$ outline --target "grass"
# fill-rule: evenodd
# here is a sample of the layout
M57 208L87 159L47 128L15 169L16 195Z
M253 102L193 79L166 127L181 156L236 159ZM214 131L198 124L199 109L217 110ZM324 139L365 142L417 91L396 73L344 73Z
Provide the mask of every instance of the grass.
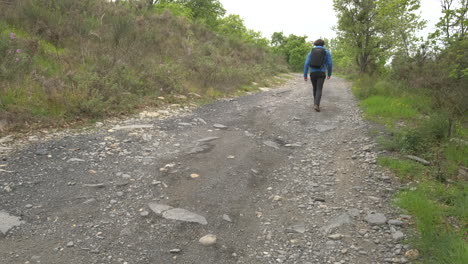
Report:
M93 0L86 1L58 0L39 1L23 0L0 4L0 120L7 122L10 129L27 128L34 123L46 126L56 123L91 120L131 113L142 107L154 105L155 98L160 96L171 98L177 95L187 95L194 91L209 101L215 98L230 96L257 89L249 84L257 81L261 87L282 81L271 76L287 71L287 63L266 46L256 45L215 33L205 26L187 17L174 16L167 12L154 12L150 10L134 8L127 4ZM50 8L49 3L57 8ZM74 12L67 12L71 7Z
M400 193L397 197L396 204L405 209L415 216L415 223L416 227L419 232L418 236L413 238L411 242L420 250L423 256L419 263L450 264L464 264L468 258L468 246L465 235L468 231L467 220L468 222L468 187L466 183L453 186L448 186L435 182L426 182L421 184L414 190L407 190Z
M366 115L369 119L388 126L392 128L397 121L405 120L409 120L414 118L418 116L418 112L413 105L413 100L409 98L400 98L381 96L373 96L366 99L361 102L361 106L365 109Z
M461 121L451 127L447 113L433 110L431 101L428 96L394 81L386 80L376 80L371 77L364 77L357 81L353 88L353 92L361 101L360 105L363 109L367 118L384 126L388 131L385 136L380 135L378 139L380 148L393 152L396 157L407 154L411 154L428 159L433 165L426 166L410 160L404 160L393 157L383 156L379 157L378 164L388 168L403 181L413 181L417 187L400 192L396 197L396 204L414 216L417 233L408 242L421 251L421 257L415 263L444 264L464 264L468 258L468 245L467 241L468 227L468 185L466 181L458 178L459 168L468 166L468 147L467 130Z
M402 180L411 180L422 179L425 174L429 173L427 167L414 161L408 160L402 160L395 158L382 156L378 158L378 164L389 168Z

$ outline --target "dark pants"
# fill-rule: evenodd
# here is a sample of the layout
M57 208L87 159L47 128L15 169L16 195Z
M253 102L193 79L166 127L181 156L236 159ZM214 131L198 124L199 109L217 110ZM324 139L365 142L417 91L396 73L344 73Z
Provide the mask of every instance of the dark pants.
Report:
M313 88L314 104L319 105L320 105L320 103L322 95L322 91L326 76L327 75L323 72L312 72L310 73L310 77L312 84Z

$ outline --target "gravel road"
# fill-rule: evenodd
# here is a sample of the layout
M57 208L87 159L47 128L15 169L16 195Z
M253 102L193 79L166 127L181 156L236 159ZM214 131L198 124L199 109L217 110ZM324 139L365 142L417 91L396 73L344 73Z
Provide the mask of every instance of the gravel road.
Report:
M0 263L65 263L69 264L108 263L147 264L160 263L345 263L349 264L408 263L405 253L412 251L401 242L407 235L411 217L403 215L392 206L392 198L399 186L390 174L376 164L377 149L371 132L378 133L363 119L350 90L350 84L343 79L333 78L325 83L322 112L313 112L310 82L305 83L299 75L281 87L242 97L222 100L194 109L174 108L117 122L103 122L94 128L49 134L45 132L28 138L20 144L10 138L0 139L0 151L3 159L0 163Z

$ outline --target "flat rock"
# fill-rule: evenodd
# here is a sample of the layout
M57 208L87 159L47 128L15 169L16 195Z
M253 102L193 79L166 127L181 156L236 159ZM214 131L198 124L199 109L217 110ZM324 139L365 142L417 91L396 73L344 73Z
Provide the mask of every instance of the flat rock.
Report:
M214 124L213 127L219 129L227 129L228 127L224 125L220 124Z
M97 189L101 188L105 188L106 185L103 183L100 183L96 184L83 184L84 188L85 187L99 188Z
M320 229L326 233L328 233L334 229L344 225L347 224L351 224L352 222L352 220L349 214L345 213L342 214L330 219L325 226Z
M297 233L304 234L306 231L305 225L303 224L298 224L291 226L286 229L286 232L291 233Z
M189 150L188 153L189 154L195 154L209 152L213 147L213 145L207 144L201 144L203 145L196 146Z
M152 211L158 215L162 215L162 213L170 209L173 209L173 207L166 205L153 202L152 202L148 204L148 206Z
M77 158L72 158L68 160L66 161L68 162L85 162L85 160Z
M219 137L205 137L207 138L203 138L196 141L202 143L209 142L219 139Z
M142 124L140 125L135 125L123 126L119 126L119 125L112 128L112 130L116 130L114 131L121 130L130 130L139 129L152 128L155 126L151 124Z
M25 222L21 221L19 217L13 216L7 213L7 212L3 210L1 211L0 212L0 233L1 231L4 235L5 234L12 228L20 225L24 223Z
M404 224L404 222L399 220L391 219L392 220L388 220L388 224L390 225L399 226L403 226Z
M365 221L367 222L371 225L384 225L387 221L387 219L384 214L380 213L376 213L372 212L365 217Z
M206 221L205 217L202 216L181 208L173 208L175 209L170 209L162 213L162 217L168 219L186 222L190 222L197 223L204 225L207 225L207 221Z
M332 130L336 128L336 126L324 125L317 125L313 128L317 131L320 132L326 132Z
M279 145L275 142L268 140L266 141L264 141L263 144L270 147L277 149L279 149Z

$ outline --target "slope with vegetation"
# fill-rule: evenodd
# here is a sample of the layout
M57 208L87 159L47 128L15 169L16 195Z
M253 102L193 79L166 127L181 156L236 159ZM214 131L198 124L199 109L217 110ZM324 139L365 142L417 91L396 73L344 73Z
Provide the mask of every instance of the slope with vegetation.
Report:
M0 1L0 120L4 131L19 128L66 124L76 121L87 120L128 113L141 106L156 106L161 103L157 98L164 96L167 102L172 102L182 95L198 94L206 98L232 93L242 86L268 79L274 74L287 71L287 66L281 56L275 55L265 39L257 32L247 29L237 15L224 16L225 11L218 0L149 1L59 0Z
M468 49L467 20L468 2L464 0L441 0L442 14L437 30L426 39L418 39L415 33L425 25L418 15L420 0L333 0L338 16L338 36L332 43L335 66L355 80L354 90L368 118L385 126L389 136L380 138L382 148L391 154L380 158L380 164L389 168L411 187L402 191L396 199L397 204L415 216L415 223L418 233L410 241L422 254L417 263L430 263L463 264L468 258L468 128L467 124L468 80ZM407 158L408 154L426 159L431 165L426 166Z

